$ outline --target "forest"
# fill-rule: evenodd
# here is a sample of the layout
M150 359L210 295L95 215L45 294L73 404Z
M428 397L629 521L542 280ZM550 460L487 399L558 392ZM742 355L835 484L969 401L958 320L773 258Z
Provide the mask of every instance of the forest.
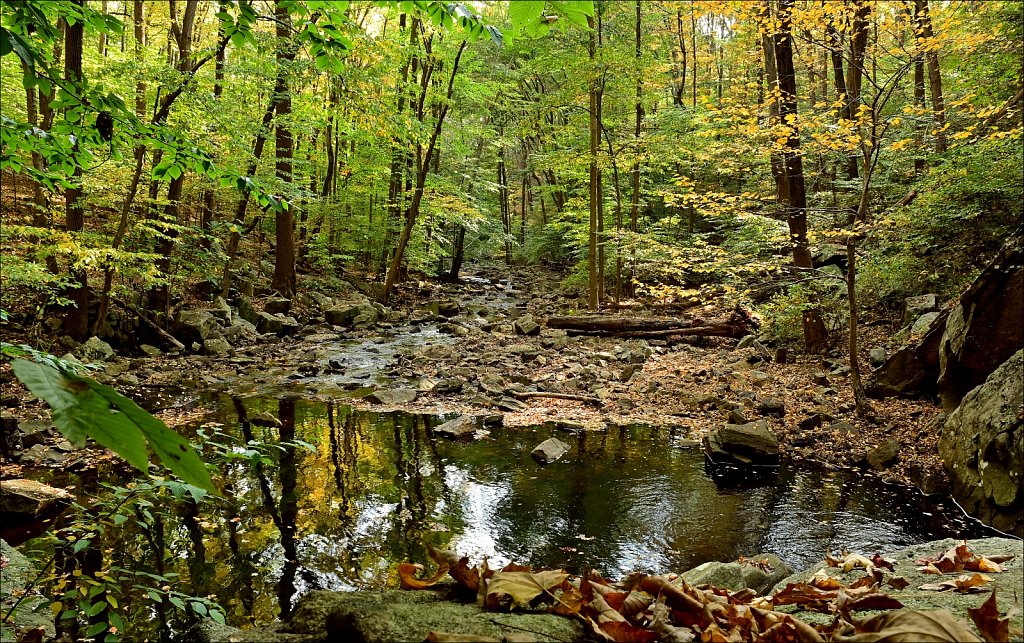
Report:
M4 641L153 640L530 640L663 641L1022 640L1024 471L1024 3L1010 0L8 0L0 6L0 546L0 623Z

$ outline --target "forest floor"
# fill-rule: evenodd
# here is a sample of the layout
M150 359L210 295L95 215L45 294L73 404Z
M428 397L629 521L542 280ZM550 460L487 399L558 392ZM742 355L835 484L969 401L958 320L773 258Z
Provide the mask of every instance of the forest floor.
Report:
M541 270L486 269L462 284L419 283L406 289L391 320L371 329L343 331L313 320L295 337L265 340L222 357L170 354L116 361L98 378L132 394L150 387L175 386L236 392L259 383L299 385L314 396L330 397L340 390L326 381L331 353L359 351L368 358L393 349L393 359L377 359L376 388L416 390L414 401L375 404L364 386L345 401L359 408L438 414L491 414L502 411L505 429L549 423L565 428L600 429L610 425L644 424L672 428L681 436L697 441L726 422L739 423L764 419L780 439L782 457L791 461L814 460L829 468L850 467L872 471L889 480L915 485L929 493L945 490L946 478L937 449L942 409L931 400L872 400L872 418L855 415L847 361L839 350L825 356L809 356L791 348L786 363L776 363L762 345L740 349L733 338L690 338L685 342L571 336L545 328L536 337L517 334L512 321L528 313L541 325L547 316L572 311L580 303L560 297L556 276ZM0 375L0 398L11 421L48 420L48 412L11 378L7 364ZM425 302L436 301L477 302L451 318L417 316ZM171 425L193 420L202 409L156 404L155 409ZM867 326L862 363L867 370L867 351L890 341L882 326ZM549 391L600 399L600 403L542 397L514 399L516 392ZM0 478L18 475L23 465L6 459L0 465ZM692 309L680 314L720 318L723 311ZM386 346L388 336L407 340L399 346ZM67 446L59 435L49 441ZM350 381L341 390L356 388Z

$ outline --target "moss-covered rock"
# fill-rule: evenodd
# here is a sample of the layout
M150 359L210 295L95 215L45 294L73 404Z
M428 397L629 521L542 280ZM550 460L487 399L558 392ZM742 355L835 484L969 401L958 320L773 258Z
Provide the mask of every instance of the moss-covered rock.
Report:
M953 591L939 592L919 589L921 585L952 579L960 574L930 575L917 571L916 559L936 556L961 542L953 539L933 541L908 548L886 556L895 561L895 572L886 572L886 577L897 576L905 578L909 583L902 591L886 585L882 590L898 600L907 608L920 611L947 609L956 617L970 623L967 609L980 607L995 588L997 596L997 605L1001 613L1011 612L1010 631L1020 631L1024 625L1024 596L1021 592L1024 580L1024 541L1005 538L990 538L967 541L971 551L981 555L1011 554L1016 557L1004 564L1005 572L987 574L993 580L985 585L987 592L971 594L961 594ZM841 568L828 566L824 562L783 579L775 587L776 592L790 583L806 582L813 574L823 569L831 577L836 578L845 585L849 585L865 574L863 568L844 573ZM813 623L831 623L831 615L803 611L795 606L780 606L778 611L795 612L800 619ZM865 617L880 612L857 612L858 616ZM858 552L869 556L875 552Z

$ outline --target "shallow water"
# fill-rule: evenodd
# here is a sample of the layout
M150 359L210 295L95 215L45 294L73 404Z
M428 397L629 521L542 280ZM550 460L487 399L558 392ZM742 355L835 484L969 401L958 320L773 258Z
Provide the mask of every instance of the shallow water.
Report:
M774 551L797 569L819 561L827 550L847 549L869 554L949 536L974 537L990 533L950 502L924 498L911 489L886 485L874 477L783 466L776 473L745 482L723 481L707 474L702 453L683 444L671 431L639 426L573 434L548 428L496 429L484 439L463 443L432 437L430 429L444 418L353 411L350 407L300 399L218 397L205 428L268 444L297 438L310 444L315 452L302 448L268 449L272 461L256 467L241 459L222 467L229 500L203 512L199 520L182 520L168 529L168 556L194 595L214 594L237 626L267 622L288 611L301 594L318 588L340 590L397 585L394 566L402 561L428 562L424 543L450 547L477 563L486 554L494 567L509 561L578 571L587 565L614 579L632 571L681 572L709 560L728 560ZM553 435L573 446L563 460L542 468L528 454L536 444ZM113 551L145 559L137 538L127 529ZM282 429L255 426L246 420L266 411L282 420Z

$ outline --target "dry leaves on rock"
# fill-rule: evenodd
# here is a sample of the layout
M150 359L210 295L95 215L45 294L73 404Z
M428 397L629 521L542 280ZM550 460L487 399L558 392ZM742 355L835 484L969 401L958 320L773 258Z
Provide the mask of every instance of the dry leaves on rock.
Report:
M973 552L965 541L957 545L936 556L923 558L915 561L918 565L923 565L917 569L925 573L955 573L965 571L972 571L990 573L1000 573L1005 569L999 564L1013 559L1014 555L980 555Z
M984 640L990 643L1009 641L1009 618L1002 618L996 604L996 593L994 589L989 598L978 608L968 608L969 615L976 626L981 633Z
M976 573L972 575L965 574L961 575L956 578L938 583L932 583L921 585L918 589L929 591L957 591L964 594L971 593L985 592L984 584L992 580L992 578L983 574Z
M859 633L852 636L838 636L832 640L839 642L851 643L981 643L981 639L963 625L947 610L926 612L904 609L875 616L858 625Z

